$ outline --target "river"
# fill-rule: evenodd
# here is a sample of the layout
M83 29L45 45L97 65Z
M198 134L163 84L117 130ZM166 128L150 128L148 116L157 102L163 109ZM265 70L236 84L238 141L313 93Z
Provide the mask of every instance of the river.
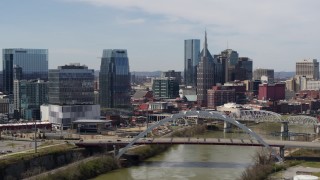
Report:
M193 145L175 145L165 152L154 157L148 159L139 165L121 169L96 177L95 180L113 179L118 180L139 180L152 179L159 180L157 179L166 180L199 180L197 179L206 180L212 179L219 180L231 180L239 178L246 167L253 163L253 159L252 158L256 152L263 148L259 147L224 146ZM210 131L199 137L204 137L239 138L247 139L248 135L244 133L226 133ZM279 136L268 136L268 139L279 139ZM266 136L268 134L262 130L260 132L262 136Z

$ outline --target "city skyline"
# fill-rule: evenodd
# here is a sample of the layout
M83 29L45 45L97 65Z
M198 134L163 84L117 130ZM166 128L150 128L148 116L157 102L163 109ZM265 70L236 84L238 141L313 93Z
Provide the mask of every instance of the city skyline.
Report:
M135 71L154 71L158 70L165 71L171 69L183 71L184 65L184 39L200 39L203 44L203 31L207 29L209 49L212 54L217 54L228 47L253 60L253 68L266 68L278 71L295 71L295 63L306 58L318 59L317 43L320 39L318 32L320 28L317 24L319 13L316 9L320 3L314 0L306 2L301 0L290 1L286 0L280 2L273 0L263 3L250 0L245 0L240 2L232 0L222 1L205 1L201 2L193 0L183 1L179 0L171 1L165 0L150 3L144 0L138 1L117 0L119 1L97 0L53 0L43 1L37 0L23 1L14 0L0 2L1 7L11 7L5 8L0 12L0 21L2 25L0 32L0 48L40 48L49 50L49 68L54 69L59 66L74 62L84 64L93 69L98 70L100 65L101 51L105 49L127 49L130 62L130 70ZM182 4L184 8L177 8Z

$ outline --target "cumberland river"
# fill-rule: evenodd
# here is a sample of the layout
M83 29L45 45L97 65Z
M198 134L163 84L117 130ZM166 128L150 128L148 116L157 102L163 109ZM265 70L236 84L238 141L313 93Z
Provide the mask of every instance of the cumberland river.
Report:
M149 159L137 166L117 170L100 176L94 179L99 180L109 179L134 180L157 179L164 180L209 180L213 179L217 180L221 179L232 180L239 178L246 167L253 163L252 156L262 148L260 147L223 146L195 145L175 145L167 151L154 157ZM241 133L231 133L213 132L211 131L200 137L240 138L249 139L248 135ZM264 138L273 139L280 139L280 137L268 136L269 133L253 128L253 130L258 131ZM301 132L301 128L294 127L291 128L297 132ZM312 132L311 128L306 132Z
M97 180L110 179L129 180L160 179L165 180L169 179L186 180L184 179L193 180L234 179L238 178L247 166L249 166L252 161L252 156L258 148L254 147L219 146L193 145L178 145L174 146L164 153L149 159L138 166L134 166L129 168L120 169L95 178Z

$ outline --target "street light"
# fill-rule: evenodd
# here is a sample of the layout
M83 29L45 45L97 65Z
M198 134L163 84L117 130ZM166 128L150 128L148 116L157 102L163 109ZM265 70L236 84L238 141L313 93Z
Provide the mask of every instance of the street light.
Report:
M34 138L35 148L35 153L37 153L37 140L36 139L37 133L36 120L34 121L35 123L35 134Z

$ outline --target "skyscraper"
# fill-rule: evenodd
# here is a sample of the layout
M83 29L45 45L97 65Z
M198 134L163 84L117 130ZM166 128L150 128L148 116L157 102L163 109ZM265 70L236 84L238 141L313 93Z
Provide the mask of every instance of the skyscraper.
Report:
M13 94L13 69L15 65L22 68L22 79L29 80L33 79L37 79L48 80L48 49L3 49L3 82L4 90L3 90L5 94Z
M184 81L186 86L191 86L195 87L196 86L197 76L197 70L196 66L199 64L200 52L200 40L198 39L188 39L190 40L185 40L184 45Z
M203 50L202 49L200 61L197 67L197 97L198 105L202 107L206 107L207 105L207 90L213 88L211 87L215 85L215 64L214 60L212 56L207 48L207 35L205 31L205 38Z
M122 107L126 107L130 106L130 93L131 87L130 80L129 61L127 55L127 50L123 49L105 49L102 56L101 61L100 72L99 76L100 92L100 103L101 107L110 108Z

